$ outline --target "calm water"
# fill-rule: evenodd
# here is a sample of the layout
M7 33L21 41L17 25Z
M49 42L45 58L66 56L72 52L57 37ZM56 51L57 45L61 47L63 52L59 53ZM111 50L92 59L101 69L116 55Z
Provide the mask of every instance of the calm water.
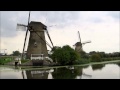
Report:
M39 68L41 69L36 68L38 69L33 68L29 69L31 68L24 68L23 70L23 67L16 67L12 66L14 67L8 66L6 67L0 66L0 79L120 79L120 61L119 63L105 64L100 64L85 66L73 66L75 67L71 66L72 67L68 66L63 68L59 68L43 69Z

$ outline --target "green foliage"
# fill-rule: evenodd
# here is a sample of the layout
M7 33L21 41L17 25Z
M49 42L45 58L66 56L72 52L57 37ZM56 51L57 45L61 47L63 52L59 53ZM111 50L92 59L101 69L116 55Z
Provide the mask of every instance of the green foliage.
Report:
M4 57L0 58L0 65L3 65L7 63L12 61L12 58L8 57Z
M105 54L105 52L98 52L98 53L103 59L106 55Z
M75 61L79 59L79 55L73 50L75 49L72 49L69 45L65 45L67 46L63 46L61 49L61 47L54 49L54 51L52 55L51 54L51 58L54 60L52 61L59 63L61 65L69 65L74 64Z
M78 60L74 63L77 64L85 64L90 63L90 60L88 59L84 59L82 58Z
M21 63L25 63L31 60L21 60Z
M18 56L22 54L18 51L13 51L13 56Z
M91 55L91 57L90 57L92 62L98 62L102 61L102 59L100 55L96 53L96 54Z
M83 51L80 51L80 57L83 58L88 58L88 56L87 56L85 51L81 50Z
M54 52L56 49L60 48L62 48L58 46L54 46L51 51Z
M108 57L110 58L106 57L108 58L102 58L102 61L111 61L116 60L120 60L120 57Z

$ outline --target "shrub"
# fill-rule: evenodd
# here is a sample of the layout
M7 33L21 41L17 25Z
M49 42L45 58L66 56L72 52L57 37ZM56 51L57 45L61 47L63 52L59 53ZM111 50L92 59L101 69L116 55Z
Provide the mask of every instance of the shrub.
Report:
M82 58L78 60L74 63L77 64L85 64L90 63L90 60L88 59L82 59Z
M98 62L102 61L102 59L100 55L98 54L93 54L92 56L91 54L90 60L91 58L91 62Z
M63 48L60 47L55 49L52 55L51 54L51 58L52 58L54 62L56 62L61 65L71 65L75 63L75 61L79 59L79 55L74 51L75 50L71 48L71 47L67 45L65 46L61 47Z

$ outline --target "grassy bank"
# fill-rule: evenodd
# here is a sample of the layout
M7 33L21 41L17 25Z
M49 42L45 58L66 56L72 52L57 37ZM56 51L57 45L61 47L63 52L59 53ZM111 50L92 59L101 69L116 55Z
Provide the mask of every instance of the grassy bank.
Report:
M82 58L74 63L75 64L79 65L84 64L91 63L98 62L98 63L106 61L111 61L120 60L120 57L115 57L113 58L105 58L97 59L97 58L93 60L94 59L88 58L90 59L84 59Z
M93 61L89 58L90 59L81 59L75 62L74 65L81 65L94 63L92 64L96 63L100 64L98 63L103 64L101 63L106 62L111 61L109 62L119 61L120 59L120 57L115 57L113 58L102 58L102 59L98 61L97 59ZM4 57L6 58L0 58L0 65L5 65L5 64L13 61L13 59L9 57ZM28 62L30 60L21 60L21 62L22 64ZM52 67L54 67L53 65Z
M102 58L102 61L111 61L116 60L120 60L120 57L115 57L113 58Z

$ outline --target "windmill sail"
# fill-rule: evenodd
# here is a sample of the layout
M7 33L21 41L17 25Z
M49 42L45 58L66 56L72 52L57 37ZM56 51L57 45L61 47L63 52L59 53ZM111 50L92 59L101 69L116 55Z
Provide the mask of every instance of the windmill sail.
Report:
M27 25L19 24L17 24L17 29L15 30L20 31L26 31L26 29Z
M46 30L48 36L53 47L54 47L53 43L48 32L48 30Z
M23 49L22 58L23 59L24 52L26 41L27 36L28 32L28 27L26 33L25 37ZM30 18L30 10L29 12L28 22L28 26L29 26Z
M91 43L90 39L89 41L84 42L82 43L83 45L87 43Z
M81 39L79 31L78 32L80 41L81 43Z

